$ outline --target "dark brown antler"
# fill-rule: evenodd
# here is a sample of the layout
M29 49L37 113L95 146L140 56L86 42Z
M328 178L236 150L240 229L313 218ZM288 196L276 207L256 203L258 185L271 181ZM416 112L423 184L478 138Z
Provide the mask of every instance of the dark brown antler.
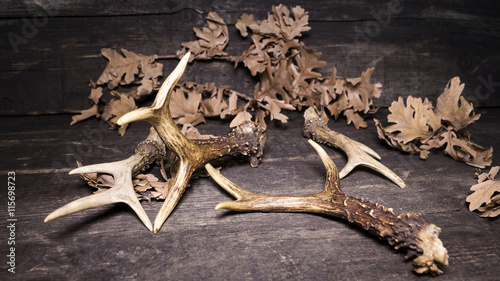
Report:
M404 248L408 249L408 258L415 258L413 263L414 269L418 274L429 273L436 275L442 273L437 264L449 265L447 252L438 236L441 229L426 220L423 215L410 212L406 214L395 214L392 209L344 194L340 188L338 170L328 154L315 141L309 140L310 144L316 149L326 168L327 176L325 186L323 191L315 194L299 196L277 196L252 193L239 187L224 177L208 163L205 167L214 180L237 200L218 204L215 209L227 209L239 211L286 212L297 212L320 213L343 219L360 226L365 230L385 240L396 249Z
M179 64L166 80L161 87L152 106L148 108L140 108L126 114L117 121L117 124L122 125L132 122L141 120L148 121L156 130L168 149L176 155L177 159L173 166L175 167L172 173L174 177L172 186L169 191L164 203L155 219L153 231L157 233L174 208L187 187L190 178L194 171L210 161L226 155L243 155L252 157L251 165L256 166L262 154L263 145L265 141L265 135L264 130L253 123L249 123L245 124L239 128L240 132L239 137L234 132L225 137L215 139L196 141L190 140L183 135L174 122L171 116L169 107L171 94L174 86L182 75L189 59L191 53L187 53L181 60Z
M374 170L382 174L391 180L396 184L402 188L406 186L403 180L387 167L377 161L381 159L377 153L365 145L349 138L328 128L326 123L317 114L312 106L305 111L304 116L305 120L303 130L304 136L317 142L342 149L348 155L348 162L344 168L340 172L340 179L344 178L348 174L357 166L365 166Z

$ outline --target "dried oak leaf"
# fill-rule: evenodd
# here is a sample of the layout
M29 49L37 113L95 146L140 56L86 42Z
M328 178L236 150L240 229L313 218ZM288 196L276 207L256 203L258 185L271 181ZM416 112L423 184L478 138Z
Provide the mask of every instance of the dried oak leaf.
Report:
M223 96L224 89L222 88L215 88L212 92L212 94L210 98L206 99L201 103L200 110L203 114L204 116L209 117L213 117L221 115L222 111L228 108L228 104L227 103L224 99L224 94Z
M290 104L290 98L288 93L291 89L291 79L286 60L281 62L274 68L269 62L266 66L266 70L259 75L260 81L255 85L254 92L254 98L260 101L266 96L276 100L278 100L278 95L283 99L286 104ZM270 57L266 55L265 57L268 61Z
M281 113L281 109L295 110L295 109L292 105L287 104L283 101L277 99L273 99L267 96L266 95L262 101L269 105L270 109L270 119L272 120L277 119L281 121L282 123L286 123L288 119L289 118L285 115Z
M426 98L423 102L421 98L414 98L408 95L405 107L403 98L399 96L398 101L394 101L389 108L390 113L387 117L387 120L393 124L388 126L383 129L386 133L391 135L391 138L397 141L406 144L416 139L421 140L428 138L440 127L440 118L434 114L432 105Z
M191 124L196 125L205 122L204 116L198 111L202 97L201 90L198 86L193 83L189 84L185 83L182 87L175 87L174 91L171 98L170 105L171 114L177 124Z
M466 201L470 203L469 208L470 211L478 210L483 212L482 217L494 217L500 215L500 198L497 194L495 197L495 193L500 193L500 180L494 178L500 169L500 166L492 167L488 173L475 173L478 177L478 183L472 186L470 190L474 192L466 198ZM485 206L481 207L484 203Z
M207 27L203 27L202 29L197 28L193 28L199 40L186 42L182 43L183 48L177 51L176 55L180 58L189 51L193 53L189 61L196 59L210 59L217 56L224 56L228 54L223 51L229 40L228 29L223 19L215 12L209 12L206 18L207 20Z
M283 39L288 41L301 36L301 33L310 30L308 23L308 13L302 8L298 6L292 8L292 14L286 6L280 4L280 5L272 7L273 13L269 13L267 20L252 24L249 26L254 33L258 33L264 35Z
M101 98L103 94L102 89L103 91L102 87L92 87L91 90L91 94L89 95L89 99L91 100L93 104L98 104L100 99Z
M237 22L235 25L235 26L240 32L241 36L245 37L248 36L248 31L247 29L250 25L258 23L254 20L254 17L251 13L250 15L245 13L237 20Z
M382 91L381 89L382 85L379 83L371 84L370 81L371 76L373 73L375 68L370 68L363 72L359 78L349 78L345 79L346 83L344 84L343 88L346 94L348 102L348 108L352 108L357 112L369 113L372 109L373 103L373 98L379 98Z
M242 107L238 107L237 105L238 97L236 93L237 92L232 92L229 97L228 102L228 107L221 112L220 114L220 118L222 119L226 119L227 115L236 115L243 111L245 109Z
M480 168L484 168L487 166L491 165L493 156L493 147L485 148L478 145L470 141L470 139L468 136L459 138L454 131L446 131L439 136L439 145L441 146L446 145L445 149L445 153L451 156L453 159L464 162L469 165Z
M447 121L457 131L467 126L480 118L480 114L475 115L472 103L467 102L461 94L464 88L465 84L460 84L460 80L458 77L454 77L449 81L442 94L438 97L436 107L436 114L440 116L442 119Z
M116 122L120 117L129 112L133 110L137 107L133 98L124 94L116 93L114 98L105 106L104 111L101 118L108 122L113 128L117 126ZM121 136L126 132L127 125L125 125L120 127L118 131Z
M300 52L294 57L296 65L291 63L288 69L291 74L292 79L291 86L292 89L291 94L294 99L300 96L307 96L306 88L308 88L311 79L320 78L322 75L318 72L313 71L313 69L321 69L326 66L326 62L319 60L322 54L322 53L309 48L306 48L304 44L300 42Z
M324 106L331 112L329 113L337 119L343 111L348 120L348 124L352 122L356 128L362 127L366 127L367 125L360 114L372 113L376 111L373 104L373 99L380 97L382 84L378 83L371 84L370 81L371 75L373 74L374 68L370 68L360 74L362 76L355 78L335 78L336 74L336 68L333 72L329 79L327 79L328 83L323 86L316 84L311 84L311 88L315 91L327 91L322 93L322 98L323 102L330 102Z
M159 84L158 77L162 75L163 69L163 65L156 62L157 57L156 55L146 56L122 49L123 56L116 51L108 48L105 48L101 50L102 55L108 59L109 63L97 81L97 85L102 85L107 84L109 89L115 89L119 84L126 85L136 82L136 75L143 80L138 81L139 87L138 95L142 95L151 93L152 89L157 87Z
M380 139L384 140L388 145L399 150L414 154L416 153L420 153L420 158L424 159L428 159L427 158L429 154L429 151L423 149L418 146L414 143L413 142L405 143L401 141L397 141L392 138L390 134L386 134L383 127L379 121L380 120L374 119L375 124L377 128L377 132Z
M91 108L87 109L81 111L80 114L72 116L72 122L69 124L72 125L76 123L89 118L93 116L99 117L100 115L97 104L94 104Z

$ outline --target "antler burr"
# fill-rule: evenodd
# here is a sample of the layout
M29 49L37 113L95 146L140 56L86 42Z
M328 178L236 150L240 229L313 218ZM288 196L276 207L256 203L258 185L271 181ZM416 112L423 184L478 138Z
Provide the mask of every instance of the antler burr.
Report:
M365 230L385 240L396 249L404 248L408 250L407 258L414 258L413 265L415 271L420 274L429 273L435 275L443 273L436 264L448 265L448 256L447 252L438 236L440 232L440 228L429 222L420 214L411 212L404 214L395 214L392 209L344 194L340 188L338 171L334 163L325 151L314 141L308 140L318 153L326 168L327 175L324 190L315 194L299 196L278 196L253 193L238 186L223 176L209 164L204 165L211 176L220 186L237 199L236 201L220 203L214 208L239 211L284 212L297 212L320 213L344 219L361 227Z
M262 153L265 136L264 129L253 123L245 123L227 136L215 139L194 141L185 137L174 122L171 116L169 107L172 90L182 75L190 57L188 52L181 60L178 65L162 85L151 107L137 109L126 114L118 120L117 124L121 125L140 120L148 121L155 129L167 148L176 155L176 160L172 167L173 183L163 204L154 222L153 232L157 232L173 210L186 188L189 180L194 171L210 161L226 155L238 156L236 155L251 156L251 166L257 166Z
M406 186L403 180L391 170L379 162L378 162L381 158L377 153L365 145L359 142L353 140L344 135L329 129L326 123L318 116L313 107L310 107L305 111L304 116L305 120L303 129L303 133L305 137L315 140L315 141L342 149L348 155L348 161L344 168L340 172L340 179L344 178L348 174L357 166L365 166L374 170L382 174L391 180L396 184L402 188Z

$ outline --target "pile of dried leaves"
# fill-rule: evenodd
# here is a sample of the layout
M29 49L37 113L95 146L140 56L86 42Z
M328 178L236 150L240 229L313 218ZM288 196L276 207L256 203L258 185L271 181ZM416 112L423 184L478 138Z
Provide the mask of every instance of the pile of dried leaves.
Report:
M478 178L478 183L472 186L471 189L474 192L467 197L466 201L470 203L469 207L470 211L478 210L478 211L482 212L481 217L495 217L500 215L500 180L494 178L500 169L500 166L492 167L488 173L484 173L480 170L475 174Z
M210 12L207 17L207 26L201 29L193 28L198 40L182 43L183 48L176 53L177 57L182 57L188 51L192 52L191 60L225 59L234 62L236 68L241 62L259 81L255 86L253 97L233 91L227 87L217 87L213 84L199 85L195 83L187 82L177 87L171 102L171 108L177 123L196 125L204 122L206 117L234 118L229 126L235 126L247 120L252 120L266 127L267 117L287 123L288 118L281 110L301 110L303 106L314 106L326 121L328 119L326 110L337 119L341 115L347 116L347 124L353 123L356 128L368 126L361 115L374 112L373 98L380 98L381 83L371 84L369 79L375 69L369 69L356 78L339 78L335 67L330 76L324 77L316 71L325 67L326 62L320 60L321 53L307 47L299 39L302 33L309 30L307 12L299 6L289 9L282 5L272 7L267 19L256 21L252 15L243 14L236 25L242 36L250 36L253 44L239 56L229 56L224 50L229 41L228 29L223 19L214 12ZM109 60L109 64L96 82L90 82L92 108L81 111L81 115L75 115L71 124L96 116L108 122L112 128L117 128L116 121L124 114L136 108L136 101L142 96L150 94L159 87L158 77L162 75L163 65L157 62L158 55L146 56L121 49L122 54L110 49L103 49L101 54ZM103 97L103 88L106 84L111 93L111 100L107 101ZM122 127L118 130L122 136L126 128ZM129 86L128 91L120 92L116 89L123 89ZM238 106L238 100L244 100L244 105Z
M485 148L471 142L469 133L464 129L470 124L479 119L480 114L475 115L472 103L467 102L461 94L465 85L460 83L459 77L452 78L438 99L435 108L429 100L407 96L406 107L402 97L392 103L389 109L390 113L386 119L393 124L383 127L379 121L375 119L379 137L387 142L391 147L410 153L419 153L421 159L427 159L432 149L441 149L456 160L464 162L472 166L480 168L491 165L493 156L493 148Z

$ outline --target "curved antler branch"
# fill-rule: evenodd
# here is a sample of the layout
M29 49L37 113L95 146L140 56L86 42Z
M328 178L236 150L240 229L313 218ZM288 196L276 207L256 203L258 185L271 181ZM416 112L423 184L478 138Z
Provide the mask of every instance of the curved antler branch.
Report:
M402 188L406 186L403 180L391 170L373 158L380 160L380 156L374 151L365 145L349 138L339 133L329 129L323 119L318 116L313 107L310 107L305 111L304 116L305 120L303 130L304 136L321 143L340 148L348 155L348 162L344 168L340 171L340 178L344 178L348 174L357 166L365 166L374 170L382 174L391 180L396 184Z
M161 87L152 106L148 108L140 108L126 114L118 120L116 124L123 125L132 122L142 120L148 121L156 130L168 149L177 156L177 161L172 166L177 168L172 173L174 177L174 183L168 195L155 220L153 231L157 233L174 208L187 187L189 179L194 171L210 161L226 155L239 156L251 156L251 166L258 166L258 160L262 155L262 151L265 140L265 130L251 122L245 123L234 130L229 135L209 140L192 141L185 137L174 122L170 112L169 106L173 88L182 75L189 60L190 53L187 53L181 60L176 68L169 76Z
M396 249L407 248L409 258L415 258L413 264L415 271L420 274L427 273L435 275L442 273L437 264L448 265L448 254L441 241L438 237L440 229L426 220L423 215L410 212L406 214L395 214L392 209L351 196L345 194L340 190L338 173L335 164L323 149L313 141L309 140L310 144L316 149L326 167L327 177L324 190L315 194L299 196L282 196L258 194L244 190L224 177L208 163L205 167L214 180L238 200L217 204L216 209L228 209L238 211L289 212L299 212L320 213L343 219L360 226L365 230L385 240Z
M147 215L141 205L134 190L132 180L133 176L161 158L165 157L165 148L155 130L151 128L150 133L146 139L137 146L136 153L127 159L121 161L85 166L70 171L70 174L101 173L109 174L113 176L115 181L114 185L109 190L73 201L54 211L46 217L44 221L47 222L63 216L87 209L94 208L115 203L124 203L130 206L149 230L152 231L152 225Z

